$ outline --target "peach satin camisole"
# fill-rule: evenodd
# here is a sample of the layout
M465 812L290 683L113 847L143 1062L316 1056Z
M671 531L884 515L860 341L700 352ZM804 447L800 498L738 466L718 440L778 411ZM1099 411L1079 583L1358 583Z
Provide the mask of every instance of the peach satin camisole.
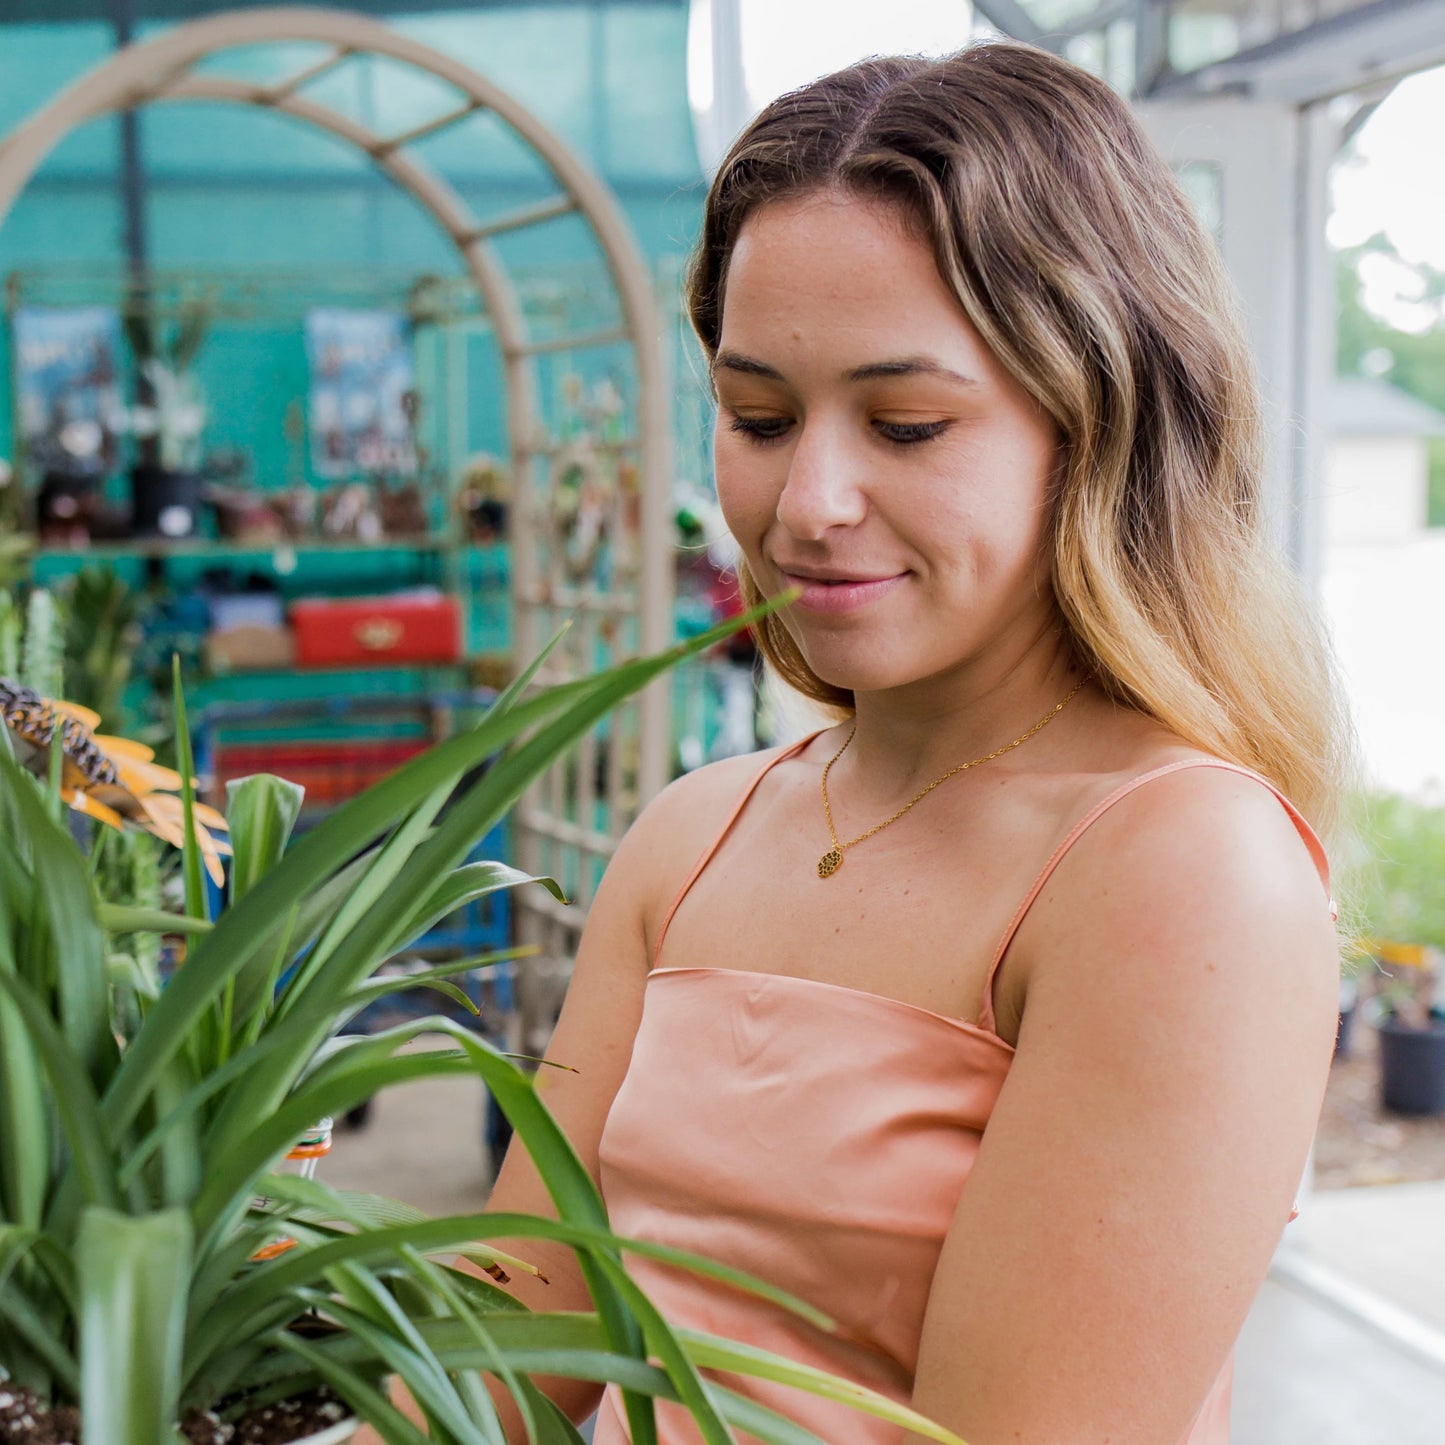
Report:
M1023 916L1068 848L1103 813L1136 787L1179 768L1210 765L1258 776L1222 761L1199 756L1131 778L1092 809L1064 838L1019 906L995 953L978 1025L871 993L798 977L708 966L653 969L628 1072L611 1109L600 1144L601 1187L618 1233L694 1251L769 1281L820 1308L838 1324L832 1334L753 1296L647 1259L628 1261L642 1286L672 1323L754 1345L854 1380L904 1404L910 1400L926 1303L939 1253L1014 1053L994 1030L993 977ZM723 1382L804 1426L830 1445L897 1445L900 1429L786 1386L731 1376ZM1227 1363L1181 1445L1227 1445L1230 1371ZM757 773L672 904L661 933L768 769L806 746L808 739L774 757ZM628 1438L618 1392L609 1388L600 1410L595 1445L626 1445ZM661 1402L657 1414L662 1445L691 1445L700 1438L684 1410ZM1281 798L1329 888L1325 851L1298 811L1262 779Z

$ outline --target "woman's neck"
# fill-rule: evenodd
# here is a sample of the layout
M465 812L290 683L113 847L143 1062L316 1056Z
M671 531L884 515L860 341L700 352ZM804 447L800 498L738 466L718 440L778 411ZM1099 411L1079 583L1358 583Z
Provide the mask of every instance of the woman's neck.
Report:
M1009 746L1043 721L1039 731L1017 746L1054 755L1068 730L1056 724L1079 699L1072 692L1087 677L1065 648L1056 641L1004 666L997 663L885 692L859 694L855 699L856 734L839 769L853 780L855 795L886 802L922 788L945 771ZM1067 697L1069 701L1059 713L1054 711Z

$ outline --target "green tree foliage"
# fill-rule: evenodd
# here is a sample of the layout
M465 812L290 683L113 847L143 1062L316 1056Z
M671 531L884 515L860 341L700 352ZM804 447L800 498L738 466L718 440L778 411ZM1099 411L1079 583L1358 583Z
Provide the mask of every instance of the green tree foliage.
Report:
M1378 376L1426 404L1445 413L1445 272L1425 264L1410 263L1401 258L1388 237L1381 231L1360 244L1337 252L1337 370L1341 376ZM1435 311L1433 323L1417 333L1398 329L1369 309L1364 302L1360 264L1371 255L1383 256L1414 273L1418 279L1408 299ZM1431 526L1445 526L1445 438L1431 438L1429 445L1429 487L1428 520Z
M1355 874L1355 892L1366 935L1404 943L1420 943L1445 951L1445 807L1423 803L1396 794L1378 793L1359 799L1355 821L1363 854Z

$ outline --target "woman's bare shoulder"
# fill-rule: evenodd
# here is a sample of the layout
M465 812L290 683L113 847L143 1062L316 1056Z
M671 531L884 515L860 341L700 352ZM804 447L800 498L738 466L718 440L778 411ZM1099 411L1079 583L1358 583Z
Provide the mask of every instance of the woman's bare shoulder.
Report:
M1250 956L1261 937L1271 936L1284 946L1274 954L1278 963L1290 958L1307 974L1332 957L1329 891L1309 841L1270 784L1194 751L1166 761L1199 763L1151 779L1119 799L1078 839L1050 882L1051 904L1039 911L1030 950L1040 962L1047 953L1077 959L1085 937L1104 938L1100 958L1128 951L1166 958L1189 938L1214 958ZM1054 924L1066 915L1071 919L1068 943Z
M710 845L716 840L752 781L789 749L785 746L719 760L683 774L661 791L636 818L619 848L610 871L623 873L621 881L631 882L644 918L657 919Z
M1196 948L1231 965L1214 964L1206 972L1242 970L1238 983L1245 985L1259 939L1269 936L1281 944L1268 967L1292 975L1294 984L1314 987L1336 964L1327 880L1317 840L1299 824L1269 782L1154 726L1130 730L1100 769L1070 789L1067 810L1055 816L1056 837L1069 840L1066 852L1051 859L1046 882L1020 925L997 991L1000 1028L1017 1030L1043 979L1086 990L1123 981L1135 960L1179 959ZM1187 967L1163 975L1187 987ZM1085 961L1093 958L1102 977L1097 977Z

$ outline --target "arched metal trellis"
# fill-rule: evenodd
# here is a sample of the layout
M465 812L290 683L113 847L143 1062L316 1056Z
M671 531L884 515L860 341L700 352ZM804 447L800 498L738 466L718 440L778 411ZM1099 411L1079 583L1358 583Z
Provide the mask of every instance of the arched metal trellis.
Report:
M645 263L609 190L564 143L506 92L461 63L375 21L342 11L287 7L225 13L187 23L157 39L128 46L76 81L0 140L0 223L51 150L75 128L107 114L157 103L231 102L283 114L355 146L425 209L451 238L482 299L502 357L513 491L511 535L514 645L519 659L531 658L566 616L575 619L566 644L551 655L548 681L603 665L632 650L660 650L672 639L671 440L662 332ZM572 901L564 905L542 896L518 897L520 930L551 960L567 961L602 866L636 809L666 783L671 754L669 693L659 683L612 719L605 745L590 737L573 758L526 799L514 818L517 864L564 879ZM636 403L632 426L587 463L611 471L610 485L589 487L592 505L606 513L592 521L616 541L605 575L578 569L557 536L554 479L567 479L568 442L548 434L539 402L538 358L625 346L635 363ZM579 334L533 339L513 282L492 244L494 238L575 214L589 226L619 301L620 325ZM492 218L476 218L454 189L414 154L416 144L485 111L502 120L545 166L556 194L535 204ZM440 79L456 92L456 104L425 123L385 136L304 94L314 82L357 56L384 57ZM199 63L231 49L311 41L329 47L321 59L277 81L264 83L196 70ZM533 1046L548 1023L546 1002L534 999Z

